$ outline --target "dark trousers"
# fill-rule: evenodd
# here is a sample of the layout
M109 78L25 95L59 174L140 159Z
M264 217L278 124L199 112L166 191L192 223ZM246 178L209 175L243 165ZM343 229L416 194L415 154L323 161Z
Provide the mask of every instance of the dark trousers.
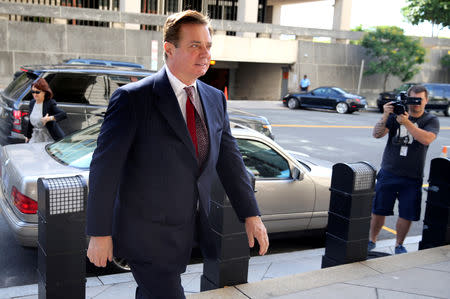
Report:
M158 266L148 262L132 261L128 261L132 273L138 285L136 292L136 299L154 299L158 298L179 299L185 299L184 292L181 282L180 273L176 271L172 272L168 272L163 266ZM216 257L217 254L214 249L211 236L211 230L207 215L201 207L196 212L196 227L194 237L193 235L194 241L200 248L205 259L206 258Z
M181 285L181 281L180 274L176 272L169 272L159 267L147 262L129 261L131 271L138 285L136 292L136 299L155 299L159 298L176 299L185 299L184 291Z

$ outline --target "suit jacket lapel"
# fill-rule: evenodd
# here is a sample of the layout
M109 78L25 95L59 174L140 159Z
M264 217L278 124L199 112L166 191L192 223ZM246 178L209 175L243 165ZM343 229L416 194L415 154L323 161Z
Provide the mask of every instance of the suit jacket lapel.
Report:
M187 147L191 153L194 158L196 158L195 148L193 144L179 105L178 101L168 79L165 69L166 68L162 68L155 76L156 76L154 83L153 92L158 96L154 98L155 102L155 105L159 110L177 135Z

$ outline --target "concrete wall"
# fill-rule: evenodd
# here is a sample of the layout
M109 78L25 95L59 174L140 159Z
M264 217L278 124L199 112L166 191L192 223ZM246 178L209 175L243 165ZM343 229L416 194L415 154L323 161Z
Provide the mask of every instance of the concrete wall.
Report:
M281 64L257 63L239 63L239 67L235 79L235 87L232 100L280 100L280 93L282 73Z
M163 64L162 33L153 31L144 31L97 27L64 25L56 24L31 23L0 20L0 40L4 41L0 46L0 88L4 88L11 81L12 75L20 66L30 64L50 64L59 63L66 59L75 58L93 58L135 62L145 65L149 70L151 66L151 40L158 40L158 70Z
M57 6L48 6L0 2L0 71L0 88L4 88L11 80L13 74L22 64L57 63L70 58L96 58L137 62L151 68L151 40L158 40L158 58L156 70L163 65L162 33L154 31L131 30L122 24L143 24L161 26L167 17L160 15L94 10ZM217 20L212 20L213 30L220 31L253 32L266 38L249 38L218 35L213 37L212 57L220 62L236 62L239 68L233 68L230 88L229 92L233 99L255 99L280 100L282 67L291 67L288 86L290 91L298 91L298 83L303 74L308 74L314 87L326 85L335 85L353 92L357 91L361 60L369 61L363 48L355 45L333 43L329 44L310 42L314 36L329 37L333 40L359 40L364 33L358 32L291 27L277 25ZM410 81L423 82L450 82L450 70L441 69L440 60L450 48L450 39L423 38L422 43L427 49L426 63L422 67L421 72ZM2 14L29 15L56 18L61 21L68 19L76 19L112 22L113 28L92 27L57 24L14 22L2 19ZM371 104L383 87L383 75L363 76L360 93L366 96ZM301 40L286 41L273 38L281 34L290 34ZM392 89L402 83L396 78L389 78L387 89Z

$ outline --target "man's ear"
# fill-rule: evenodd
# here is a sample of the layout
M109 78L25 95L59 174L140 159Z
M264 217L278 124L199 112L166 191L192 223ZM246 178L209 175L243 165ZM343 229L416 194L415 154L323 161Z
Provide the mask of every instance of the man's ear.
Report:
M172 43L168 42L164 42L164 50L168 57L171 57L173 54L173 50L174 52L175 47Z

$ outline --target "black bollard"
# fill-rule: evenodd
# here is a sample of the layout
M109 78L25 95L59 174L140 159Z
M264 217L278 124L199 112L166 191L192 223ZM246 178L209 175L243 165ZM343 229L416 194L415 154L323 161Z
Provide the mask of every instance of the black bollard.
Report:
M333 170L331 184L330 204L326 242L325 254L322 258L322 268L359 261L366 260L367 256L368 234L370 226L372 200L374 193L376 169L367 162L359 162L357 163L338 163L333 166Z
M201 291L205 291L239 284L247 283L248 268L250 253L244 224L239 221L231 204L219 179L216 179L213 185L211 195L211 204L209 218L211 227L210 234L214 249L204 259L203 275L201 277ZM253 174L249 172L254 190L255 182Z
M87 185L82 176L67 177L46 179L38 179L38 280L39 299L63 298L68 299L85 299L85 272L86 246L85 223L85 216L87 193Z
M419 250L441 246L450 244L450 164L450 160L447 158L436 158L431 161L429 179L429 186L427 189L427 197L426 208L423 227L422 239L419 243Z

